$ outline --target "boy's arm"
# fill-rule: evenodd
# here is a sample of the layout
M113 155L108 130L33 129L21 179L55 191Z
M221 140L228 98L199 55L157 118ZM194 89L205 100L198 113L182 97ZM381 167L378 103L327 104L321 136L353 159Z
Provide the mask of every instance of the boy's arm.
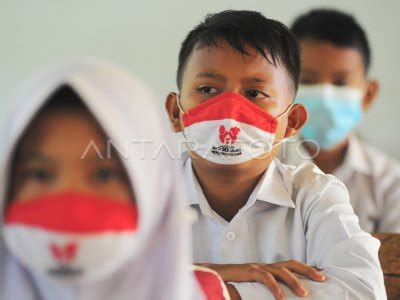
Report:
M319 298L337 293L343 293L352 299L386 299L386 295L383 277L378 256L379 241L366 232L362 231L358 223L358 217L354 214L347 191L342 182L336 181L321 189L321 184L313 183L304 193L305 199L312 199L304 208L304 223L307 241L307 263L320 269L327 277L324 288L319 291Z
M282 286L286 285L291 292L290 295L306 296L308 291L300 281L299 275L318 282L324 282L325 276L313 267L307 265L301 262L290 260L269 264L258 263L236 264L201 264L212 269L218 273L225 282L228 282L228 289L232 299L266 299L270 296L275 296L271 298L281 299L287 293L283 293ZM282 282L282 285L277 282Z

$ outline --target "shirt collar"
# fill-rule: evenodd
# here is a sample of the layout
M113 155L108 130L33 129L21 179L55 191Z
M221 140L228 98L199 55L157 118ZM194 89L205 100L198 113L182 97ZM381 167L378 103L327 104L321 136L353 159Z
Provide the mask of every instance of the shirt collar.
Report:
M184 178L186 183L186 187L188 195L188 200L190 205L197 204L199 204L199 199L201 199L204 194L200 193L198 192L202 190L193 171L190 157L187 157L185 161L184 162Z
M257 195L257 200L271 203L276 205L289 207L294 208L295 206L291 196L291 191L290 184L286 183L284 171L280 170L281 165L279 161L275 158L270 164L266 172L265 172L258 185L259 187Z
M371 175L372 169L371 171L371 166L365 154L364 148L360 139L359 139L355 134L350 136L349 147L349 151L347 156L346 159L348 159L348 163L356 170L367 175Z
M353 172L356 172L367 175L371 175L372 173L371 166L365 152L365 148L360 140L355 133L351 133L349 137L349 143L347 151L345 155L344 160L337 170L334 171L333 174L334 175L342 180ZM283 151L280 155L286 164L297 165L306 162L313 162L312 158L304 146L301 145L302 139L299 137L294 137L288 144L283 146Z
M372 173L371 167L369 163L365 153L364 148L360 140L355 134L351 134L349 138L349 143L346 155L342 164L334 173L334 175L340 176L338 175L346 171L342 169L350 170L366 175L371 175Z
M246 209L253 205L257 200L281 206L284 206L294 208L295 206L291 196L291 190L287 188L287 186L283 177L283 172L281 173L278 166L280 164L278 160L274 160L270 164L266 172L265 172L252 193L243 209ZM200 186L192 168L191 160L189 157L184 164L184 171L187 184L189 199L189 205L198 204L204 215L205 214L211 214L215 218L215 214L209 205Z
M220 222L225 224L229 223L216 213L210 206L207 200L197 179L193 170L190 156L184 161L184 173L185 177L189 203L191 205L197 205L200 207L201 213L205 215L213 218L220 221Z

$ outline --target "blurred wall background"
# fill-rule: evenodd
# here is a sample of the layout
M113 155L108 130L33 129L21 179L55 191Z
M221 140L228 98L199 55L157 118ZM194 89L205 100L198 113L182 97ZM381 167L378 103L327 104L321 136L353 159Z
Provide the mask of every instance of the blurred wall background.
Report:
M363 136L374 145L400 159L400 87L399 78L400 56L400 1L396 0L295 0L217 0L187 1L182 0L156 1L151 0L141 1L130 0L122 1L80 0L59 1L49 0L0 0L0 120L3 127L8 105L21 83L39 69L66 59L73 59L83 57L97 57L112 61L128 69L150 85L162 106L166 94L172 90L176 90L175 75L179 45L189 30L202 20L207 13L230 9L247 9L260 11L268 17L278 19L289 26L295 16L314 7L329 7L341 9L354 14L367 31L373 52L373 61L370 76L379 79L381 86L379 99L364 119L359 129Z

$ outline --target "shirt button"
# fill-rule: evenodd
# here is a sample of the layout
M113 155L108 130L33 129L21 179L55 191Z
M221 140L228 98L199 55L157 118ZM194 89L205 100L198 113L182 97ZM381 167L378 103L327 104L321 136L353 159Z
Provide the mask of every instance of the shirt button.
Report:
M232 241L234 240L236 236L234 232L228 232L226 236L227 240Z

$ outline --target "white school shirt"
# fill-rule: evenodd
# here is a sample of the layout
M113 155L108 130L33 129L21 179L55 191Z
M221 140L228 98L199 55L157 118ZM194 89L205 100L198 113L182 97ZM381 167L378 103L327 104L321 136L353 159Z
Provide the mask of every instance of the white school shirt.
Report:
M359 218L361 228L368 232L393 232L400 233L400 164L394 160L361 141L354 133L349 137L349 146L343 162L332 174L343 182L346 186L349 192L350 200L356 214ZM287 164L294 165L298 165L305 162L312 162L312 159L306 149L301 144L301 140L297 139L283 146L280 155L280 160Z
M360 229L357 216L353 212L345 186L333 176L324 174L314 164L305 164L295 167L282 164L276 159L272 162L244 206L229 223L212 210L206 199L193 171L190 158L185 161L184 169L190 204L198 212L199 220L193 225L194 257L196 263L236 264L245 263L271 263L290 260L297 260L322 269L327 278L326 283L318 283L302 278L302 282L310 291L309 299L386 299L383 276L378 257L380 242L369 234ZM252 282L233 283L243 300L275 299L263 284ZM283 285L284 293L292 299L297 297Z

